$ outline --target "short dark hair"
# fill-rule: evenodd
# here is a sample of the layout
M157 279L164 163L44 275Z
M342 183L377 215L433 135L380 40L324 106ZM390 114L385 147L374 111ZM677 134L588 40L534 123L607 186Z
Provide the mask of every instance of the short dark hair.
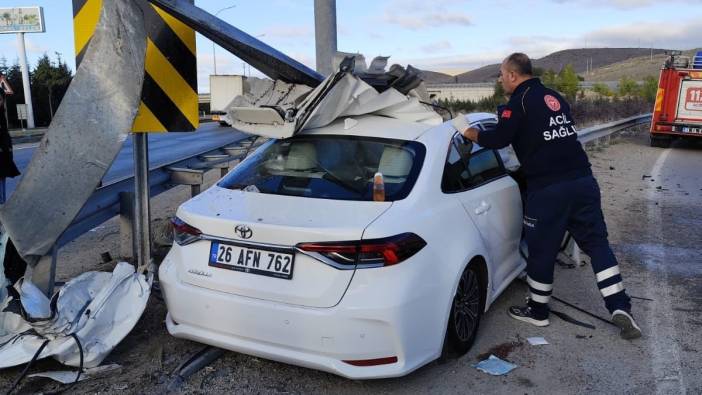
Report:
M525 76L533 76L533 69L532 64L530 58L526 54L522 53L513 53L507 57L505 61L508 66L514 71L519 74Z

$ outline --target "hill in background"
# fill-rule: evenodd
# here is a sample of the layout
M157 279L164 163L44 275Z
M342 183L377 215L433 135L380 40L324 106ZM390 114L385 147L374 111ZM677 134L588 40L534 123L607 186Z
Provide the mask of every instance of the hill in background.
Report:
M661 54L657 54L652 57L648 56L636 57L609 65L594 69L591 74L583 75L586 81L618 81L623 77L627 77L640 81L649 76L658 78L660 70L668 56ZM702 49L694 49L683 52L683 56L694 57L695 54Z
M587 63L591 60L593 70L599 69L635 58L639 58L643 59L648 56L648 59L653 54L659 69L662 62L660 59L665 59L664 53L666 49L628 48L587 48L583 49L572 49L555 52L542 58L533 60L533 65L536 67L557 72L568 64L572 65L578 74L584 75L587 69ZM464 73L458 75L456 79L460 83L494 82L498 76L500 64L492 64Z
M447 74L426 70L421 70L422 79L428 83L455 83L455 77Z

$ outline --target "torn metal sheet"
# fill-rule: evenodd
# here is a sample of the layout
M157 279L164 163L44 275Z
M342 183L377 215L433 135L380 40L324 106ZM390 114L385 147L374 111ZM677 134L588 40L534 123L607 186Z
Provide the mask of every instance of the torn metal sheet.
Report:
M381 91L367 83L363 78L352 73L354 58L347 58L346 63L341 64L339 72L329 77L312 91L281 104L277 104L272 107L262 106L258 100L235 98L228 112L234 128L250 133L273 138L288 138L305 129L311 129L326 126L338 118L370 114L374 114L408 121L437 125L443 122L442 117L429 106L422 103L417 92L409 91L406 95L391 87Z
M24 306L28 303L49 303L47 298L37 298L30 302L24 299L36 296L26 295L20 302L10 297L3 303L4 307L0 312L0 323L5 322L4 333L0 332L0 368L15 366L29 362L45 341L49 341L38 358L52 357L64 364L71 366L80 366L80 356L79 347L73 334L79 339L83 352L83 366L89 368L98 366L109 353L134 327L144 311L150 294L153 277L151 273L144 274L137 272L131 264L121 261L112 272L87 272L71 280L55 295L56 301L51 304L51 318L45 320L23 315L15 308L19 302Z
M144 61L146 46L146 36L141 9L132 0L104 1L100 20L81 64L48 129L19 184L7 203L0 208L0 220L23 259L33 267L42 256L47 254L60 236L71 223L100 182L119 151L131 128L138 110L144 74Z
M78 371L50 371L37 373L28 375L27 378L38 377L48 378L64 384L70 384L76 382L76 380L81 381L96 379L106 377L113 373L118 372L123 368L118 364L110 364L107 365L84 369L80 374L80 377Z

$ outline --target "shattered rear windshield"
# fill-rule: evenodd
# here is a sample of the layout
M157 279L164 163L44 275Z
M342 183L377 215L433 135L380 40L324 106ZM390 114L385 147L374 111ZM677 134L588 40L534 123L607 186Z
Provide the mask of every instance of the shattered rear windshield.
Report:
M403 199L409 194L417 178L425 157L425 147L419 142L367 137L322 135L324 136L299 136L282 140L272 140L262 146L249 158L237 167L217 184L221 187L231 189L270 194L344 200L373 201L373 178L376 172L382 172L385 184L385 201L393 201Z

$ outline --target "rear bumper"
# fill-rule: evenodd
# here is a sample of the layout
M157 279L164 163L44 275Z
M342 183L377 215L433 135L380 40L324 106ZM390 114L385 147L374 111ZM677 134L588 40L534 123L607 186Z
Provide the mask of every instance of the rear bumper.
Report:
M234 295L191 285L178 280L175 262L168 255L159 269L160 282L169 311L166 321L168 332L175 336L255 356L325 371L354 379L366 379L402 376L439 357L445 329L445 312L439 307L438 293L429 286L414 286L412 281L406 282L407 290L401 287L390 297L378 297L389 292L387 287L370 286L362 273L354 281L359 289L353 290L353 284L340 304L331 308L310 308ZM366 360L397 356L397 362L381 365L360 367L344 362L350 360ZM389 280L382 274L373 276L373 282ZM410 279L396 279L399 284Z
M655 137L666 137L664 136L675 137L702 138L702 124L698 123L683 123L675 122L677 123L655 122L651 131L651 135Z

